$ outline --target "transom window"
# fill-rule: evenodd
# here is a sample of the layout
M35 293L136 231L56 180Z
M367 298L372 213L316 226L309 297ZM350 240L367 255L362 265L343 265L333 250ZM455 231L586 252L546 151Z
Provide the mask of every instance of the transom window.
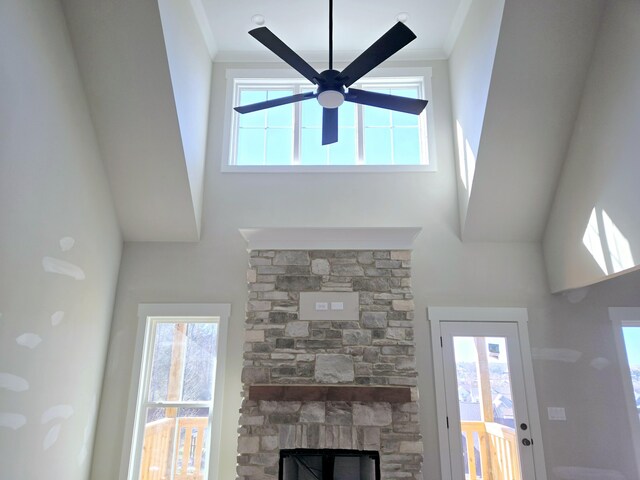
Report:
M322 125L322 108L314 98L304 101L245 114L232 113L228 165L223 170L241 171L324 170L361 170L385 168L432 170L434 165L430 161L426 110L419 116L346 102L339 108L339 142L325 146L321 145ZM233 106L249 104L312 91L316 88L305 80L276 78L235 78L233 82ZM374 78L357 83L352 87L370 91L413 98L425 98L424 76Z

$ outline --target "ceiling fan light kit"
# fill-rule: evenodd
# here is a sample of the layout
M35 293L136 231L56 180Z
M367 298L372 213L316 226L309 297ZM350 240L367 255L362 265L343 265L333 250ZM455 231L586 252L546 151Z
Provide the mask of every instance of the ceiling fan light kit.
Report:
M333 69L333 0L329 0L329 69L319 73L266 27L262 26L248 32L255 38L313 84L317 85L316 91L235 107L236 112L243 114L315 98L323 108L322 135L322 144L327 145L338 141L338 108L344 101L418 115L423 111L427 104L426 100L416 99L349 88L350 86L416 38L415 34L401 21L397 23L350 64L341 72ZM404 20L409 17L405 13Z

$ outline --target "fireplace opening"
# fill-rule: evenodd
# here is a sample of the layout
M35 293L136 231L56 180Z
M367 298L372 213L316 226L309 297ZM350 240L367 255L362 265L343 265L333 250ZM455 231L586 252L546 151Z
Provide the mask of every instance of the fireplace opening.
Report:
M368 451L341 449L285 449L280 451L279 474L279 480L380 480L380 457L377 451Z

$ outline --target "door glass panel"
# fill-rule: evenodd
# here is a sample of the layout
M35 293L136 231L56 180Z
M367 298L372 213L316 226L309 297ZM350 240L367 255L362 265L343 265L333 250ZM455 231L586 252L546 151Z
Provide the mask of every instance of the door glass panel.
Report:
M521 480L518 441L514 413L512 385L507 350L507 343L505 337L485 337L453 336L459 409L461 425L462 449L464 460L465 475L467 479Z

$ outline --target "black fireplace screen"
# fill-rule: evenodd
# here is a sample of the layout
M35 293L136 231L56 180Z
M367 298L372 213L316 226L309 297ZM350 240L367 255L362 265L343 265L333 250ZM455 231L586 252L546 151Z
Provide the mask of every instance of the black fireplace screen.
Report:
M375 451L364 451L340 449L291 449L280 451L279 480L380 480L380 460L379 453Z

